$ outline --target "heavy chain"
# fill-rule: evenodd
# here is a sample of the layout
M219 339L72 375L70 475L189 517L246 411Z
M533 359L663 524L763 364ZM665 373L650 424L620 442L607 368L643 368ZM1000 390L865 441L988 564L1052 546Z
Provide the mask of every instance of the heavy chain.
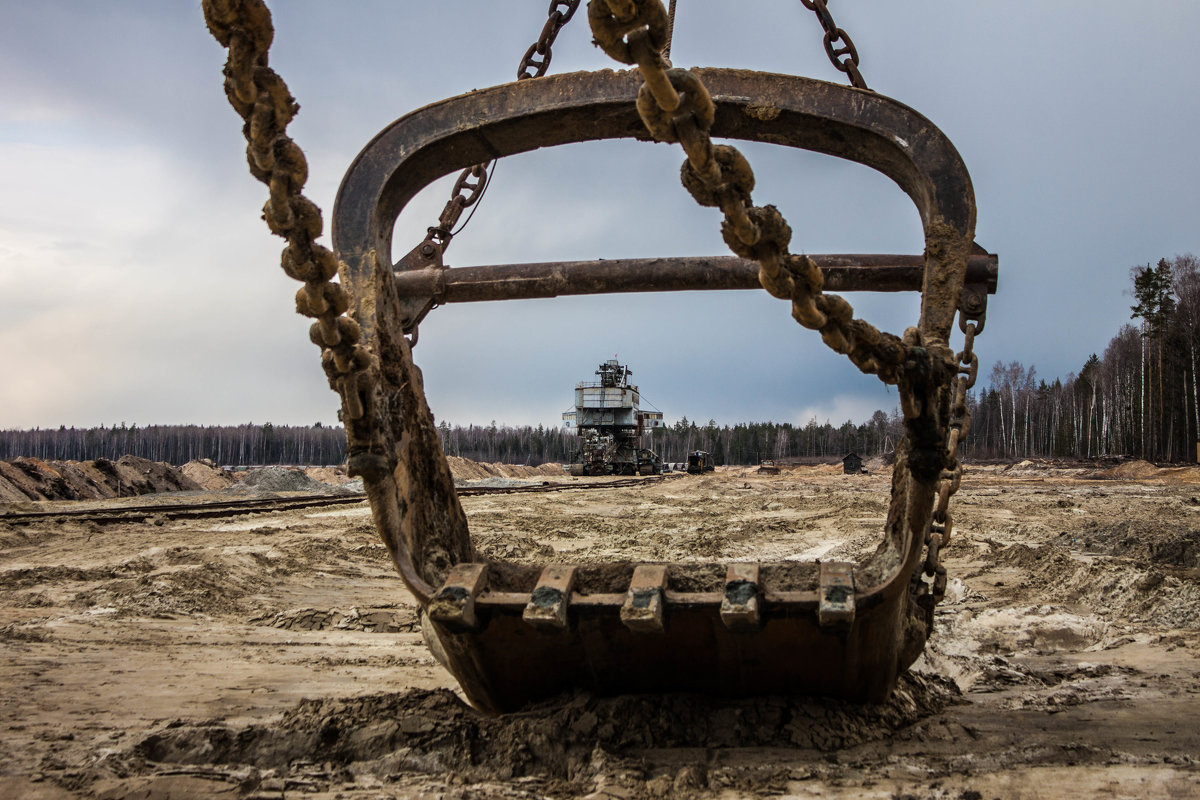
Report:
M451 192L451 197L444 207L439 217L437 225L428 228L424 242L437 244L443 253L456 233L454 228L465 209L473 205L483 194L489 177L488 170L492 162L488 161L464 169L457 178Z
M865 373L875 374L888 384L898 384L909 347L901 339L853 317L853 307L841 296L822 293L823 274L808 256L788 253L791 228L775 206L755 206L750 203L755 177L745 157L733 146L713 144L709 132L716 112L713 101L698 75L688 70L668 67L660 54L667 37L668 15L660 0L591 0L587 9L596 45L611 57L625 64L637 64L645 81L638 93L637 109L648 130L659 141L680 143L688 156L680 172L683 185L701 205L718 207L723 211L722 235L734 254L759 262L759 281L772 296L792 301L792 316L803 326L818 331L829 348L845 355Z
M875 374L889 384L900 383L909 355L925 352L929 346L915 328L907 330L903 339L879 331L865 321L853 318L853 308L842 297L821 293L823 277L813 260L787 252L792 230L774 206L751 206L754 175L747 160L733 147L712 144L709 134L716 108L701 80L689 70L667 68L659 52L667 37L667 16L659 0L591 0L588 9L596 44L617 61L637 64L645 81L638 93L637 109L650 133L659 141L680 142L688 156L681 170L682 183L701 205L718 207L723 211L722 236L735 254L759 262L759 281L772 296L791 300L793 317L804 326L819 331L828 347L847 355L863 372ZM952 539L952 520L948 504L960 485L964 469L958 459L958 444L966 435L971 421L966 398L978 375L978 358L973 351L974 338L983 328L983 309L960 308L960 325L965 335L964 350L946 360L955 370L946 396L948 407L935 414L946 452L928 454L943 465L935 485L936 500L924 538L924 558L912 576L914 601L923 614L927 632L932 629L934 607L945 595L948 575L939 555ZM840 69L849 73L856 87L867 89L857 69L857 55L848 37L834 25L823 0L801 0L818 13L826 30L826 50L838 65L837 55L849 56ZM922 399L902 385L899 399L906 418L912 421L931 413L923 404L933 401L937 392ZM832 48L836 41L846 42L841 50ZM903 498L893 493L893 506Z
M823 44L828 57L835 68L848 75L853 86L860 89L870 90L859 70L859 55L849 35L837 25L828 9L826 0L800 0L803 5L816 14L824 30Z
M301 149L286 133L286 127L300 109L281 78L268 65L268 52L274 33L270 13L262 0L203 0L203 10L209 31L229 53L224 69L226 98L243 119L249 167L253 176L269 186L269 197L262 214L271 232L288 240L282 255L282 268L291 277L304 283L295 296L297 312L317 320L310 328L310 339L322 349L322 364L332 388L341 395L344 414L356 420L365 414L366 373L372 359L360 342L361 334L358 324L344 314L350 302L344 290L331 280L337 273L337 262L333 252L314 241L321 236L323 225L320 209L301 193L308 176L307 162Z
M443 253L456 233L454 229L464 210L479 200L486 188L492 161L487 161L465 169L459 176L452 190L450 198L439 217L438 224L429 228L424 242L437 245ZM528 49L522 58L517 73L518 80L545 76L552 57L552 46L560 30L574 15L581 0L553 0L550 4L547 19L538 38Z
M925 538L925 559L913 576L917 605L924 611L927 630L932 630L934 608L944 597L947 584L947 569L941 562L941 551L951 543L953 524L949 507L951 498L959 490L964 469L958 458L958 446L968 433L971 420L966 394L975 384L978 375L979 361L973 350L975 336L984 329L982 315L972 315L960 310L960 327L965 337L963 349L957 355L957 373L953 383L949 416L949 436L947 444L947 467L940 476L937 485L937 498Z

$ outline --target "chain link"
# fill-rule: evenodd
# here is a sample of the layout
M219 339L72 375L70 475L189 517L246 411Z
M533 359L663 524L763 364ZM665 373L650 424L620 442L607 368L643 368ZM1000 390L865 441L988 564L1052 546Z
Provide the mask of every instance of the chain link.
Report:
M859 56L857 50L848 34L837 25L828 9L826 0L800 0L804 7L815 12L824 30L823 44L828 57L835 68L848 75L853 86L860 89L870 90L859 70Z
M489 176L488 169L492 162L488 161L464 169L457 178L451 192L451 197L439 215L438 224L427 229L426 242L435 243L440 246L442 253L448 246L450 241L456 233L454 229L463 211L477 202L486 188Z
M202 0L206 24L216 40L229 51L224 69L226 94L231 105L243 119L251 174L269 187L269 197L262 214L271 232L288 241L280 259L285 273L304 284L295 296L297 312L317 320L310 328L310 339L322 349L322 363L331 387L341 395L344 415L354 420L364 417L370 393L367 372L373 359L360 343L361 333L357 322L344 315L350 300L341 286L331 281L338 271L335 254L315 241L322 235L323 224L320 209L301 193L308 176L307 162L301 149L285 132L299 108L280 76L268 67L267 53L274 33L270 14L262 0Z
M572 18L578 7L580 0L554 0L549 7L548 18L538 38L525 53L517 72L517 80L544 76L548 68L552 54L551 49L554 41L562 27ZM541 55L541 61L534 57Z

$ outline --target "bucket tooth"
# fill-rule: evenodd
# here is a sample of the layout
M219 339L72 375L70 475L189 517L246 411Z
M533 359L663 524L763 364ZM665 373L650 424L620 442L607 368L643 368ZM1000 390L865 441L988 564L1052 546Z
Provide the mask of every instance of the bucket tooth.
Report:
M475 612L475 599L485 585L487 574L487 565L479 563L460 563L452 567L443 585L431 599L427 608L429 618L455 632L472 631L478 629L478 619Z
M757 630L761 626L759 592L759 564L740 563L728 565L720 614L721 619L728 629L736 632Z
M664 591L667 584L667 567L663 565L643 565L635 568L628 592L620 611L621 622L633 632L662 633L665 629L664 617L665 603Z
M565 630L568 626L568 608L570 595L574 587L577 571L575 566L551 565L544 568L525 608L522 615L525 622L535 627L552 630Z
M855 616L855 600L853 570L854 564L846 562L822 562L820 565L818 623L823 629L846 630L853 624Z

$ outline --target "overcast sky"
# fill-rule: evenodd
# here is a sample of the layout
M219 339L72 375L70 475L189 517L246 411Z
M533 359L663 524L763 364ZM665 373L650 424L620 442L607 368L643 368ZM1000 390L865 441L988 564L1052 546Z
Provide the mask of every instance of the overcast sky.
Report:
M240 122L220 87L224 50L206 33L198 0L0 2L0 428L134 424L332 423L338 409L292 299L296 286L277 266L281 244L258 218L267 191L246 172ZM1198 252L1200 3L1102 0L830 0L830 10L857 44L868 84L925 114L953 140L972 174L978 207L977 241L1000 256L1000 286L977 346L985 375L996 361L1020 360L1049 381L1075 371L1129 319L1129 268L1185 252ZM631 367L642 394L668 418L841 422L896 408L897 396L791 321L788 305L757 291L613 296L450 306L435 310L423 325L416 353L435 415L452 423L558 424L576 381L591 379L599 362L616 355ZM387 123L432 101L508 81L545 20L546 0L407 2L276 0L273 63L303 108L289 130L310 158L309 195L329 216L340 177L357 152ZM614 141L570 146L505 159L477 213L446 254L451 266L656 255L725 255L717 211L698 207L677 183L679 147ZM755 203L778 205L792 225L795 252L921 252L923 239L915 207L891 180L853 163L768 145L744 145L758 177ZM819 23L797 0L678 0L674 64L751 68L844 82L824 57ZM583 8L554 45L552 73L617 66L592 46ZM897 334L916 321L917 297L849 294L858 314ZM397 255L416 244L448 198L448 180L419 194L397 223Z

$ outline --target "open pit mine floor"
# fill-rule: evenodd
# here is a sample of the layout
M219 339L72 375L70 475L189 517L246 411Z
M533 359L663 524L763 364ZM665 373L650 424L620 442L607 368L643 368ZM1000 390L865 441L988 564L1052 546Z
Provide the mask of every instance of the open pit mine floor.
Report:
M1200 798L1200 469L1161 470L1136 462L1110 468L1027 463L969 467L954 504L955 538L943 555L951 580L929 648L886 705L858 706L820 698L768 697L737 700L681 695L599 698L580 693L503 718L473 712L424 645L414 607L375 534L366 504L268 509L240 516L99 521L65 516L0 521L0 798L579 798L1145 798ZM891 473L845 476L832 467L803 467L767 477L742 469L587 491L487 494L462 498L477 546L489 556L522 562L810 560L859 557L880 541Z

